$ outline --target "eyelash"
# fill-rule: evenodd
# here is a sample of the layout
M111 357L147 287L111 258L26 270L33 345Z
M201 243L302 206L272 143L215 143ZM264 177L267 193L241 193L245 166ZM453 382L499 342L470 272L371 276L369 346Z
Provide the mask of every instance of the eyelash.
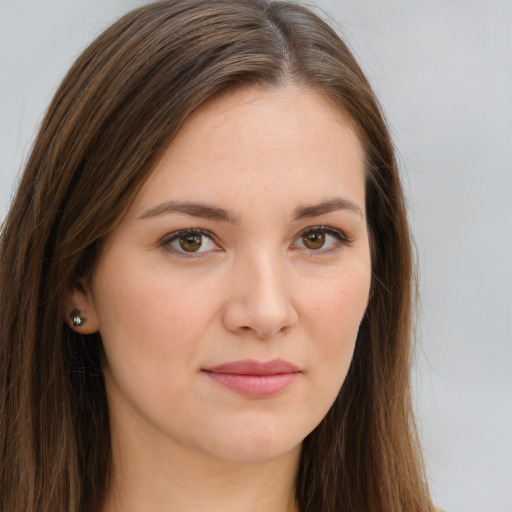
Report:
M215 236L209 231L201 229L185 229L170 233L161 240L160 245L169 251L179 255L184 258L196 258L206 256L210 251L195 251L188 252L184 250L180 250L172 247L171 244L184 236L192 236L196 235L207 238L218 246L220 245ZM328 226L318 225L320 226L313 226L302 231L295 237L295 241L300 240L312 234L322 233L333 237L338 242L326 249L320 248L315 250L304 247L300 248L306 251L313 256L319 256L333 252L340 249L341 247L350 245L351 240L344 235L341 231Z
M184 258L196 258L205 256L208 251L194 252L188 252L176 249L171 246L172 242L173 242L184 236L192 236L196 235L207 238L217 245L221 245L217 241L216 237L209 231L201 229L190 229L190 228L173 232L163 238L160 244L163 247L167 250Z
M319 256L331 253L345 246L350 245L351 241L348 237L346 237L342 231L328 226L319 225L307 228L300 233L296 238L296 240L302 239L311 234L322 233L333 237L337 242L330 247L325 249L322 248L315 250L304 248L313 256Z

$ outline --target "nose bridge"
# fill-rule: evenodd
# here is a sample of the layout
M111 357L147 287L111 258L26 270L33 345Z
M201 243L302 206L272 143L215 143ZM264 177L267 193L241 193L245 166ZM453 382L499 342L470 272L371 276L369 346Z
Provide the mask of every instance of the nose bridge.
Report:
M263 309L267 305L273 304L275 307L282 306L286 301L287 293L286 272L281 255L269 248L261 248L255 252L248 258L249 262L247 267L251 270L252 280L248 300Z
M290 271L282 254L269 243L252 249L244 250L235 261L232 270L232 284L226 312L227 325L230 330L254 334L261 338L267 338L273 335L284 331L296 322L297 316L292 303L290 280Z

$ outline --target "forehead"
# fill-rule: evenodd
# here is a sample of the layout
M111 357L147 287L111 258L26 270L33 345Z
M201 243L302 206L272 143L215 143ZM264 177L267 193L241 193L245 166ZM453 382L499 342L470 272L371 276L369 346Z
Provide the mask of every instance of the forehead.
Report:
M186 198L210 203L219 201L229 203L234 208L241 207L249 201L257 202L263 195L269 201L277 199L284 206L288 199L301 198L301 202L315 202L337 193L350 196L364 207L364 151L350 119L341 108L317 92L305 87L291 85L277 89L249 88L230 90L207 102L191 115L167 149L135 200L134 209L139 210L159 201Z

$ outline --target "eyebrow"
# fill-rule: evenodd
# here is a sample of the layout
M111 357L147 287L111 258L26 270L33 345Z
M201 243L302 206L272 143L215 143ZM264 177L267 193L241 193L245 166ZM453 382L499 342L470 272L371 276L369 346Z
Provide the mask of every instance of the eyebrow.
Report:
M192 202L167 201L159 204L143 212L137 219L144 219L164 214L176 213L196 217L225 222L234 223L238 222L238 217L232 212L228 210L211 205Z
M137 219L144 219L166 214L176 213L196 217L236 224L240 218L235 213L229 210L207 204L191 202L166 201L144 211ZM356 203L344 198L333 198L319 203L315 205L307 205L296 208L292 216L293 220L299 220L318 216L338 210L346 210L351 211L364 218L361 208Z
M338 210L349 210L364 218L364 215L361 208L355 203L345 198L340 198L338 197L327 200L315 205L298 207L294 212L293 219L296 220L318 216Z

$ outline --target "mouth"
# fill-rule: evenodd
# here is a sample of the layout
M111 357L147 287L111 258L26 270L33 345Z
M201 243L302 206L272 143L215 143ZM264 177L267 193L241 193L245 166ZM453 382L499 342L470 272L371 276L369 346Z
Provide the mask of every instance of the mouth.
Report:
M297 380L301 373L298 367L284 360L276 359L271 361L265 362L250 360L235 361L219 365L214 367L203 369L202 372L216 383L236 393L247 397L256 398L265 398L277 395L289 387Z

